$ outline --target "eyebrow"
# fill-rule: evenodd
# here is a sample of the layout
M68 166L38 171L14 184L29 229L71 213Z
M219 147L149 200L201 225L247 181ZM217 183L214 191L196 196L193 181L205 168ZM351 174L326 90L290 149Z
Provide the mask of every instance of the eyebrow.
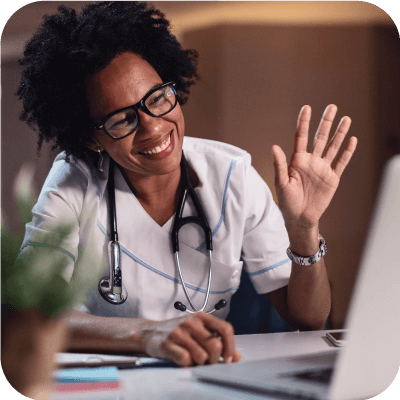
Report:
M142 97L144 97L150 92L158 87L162 86L164 83L158 83L160 84L156 84L151 87L147 92L145 96Z

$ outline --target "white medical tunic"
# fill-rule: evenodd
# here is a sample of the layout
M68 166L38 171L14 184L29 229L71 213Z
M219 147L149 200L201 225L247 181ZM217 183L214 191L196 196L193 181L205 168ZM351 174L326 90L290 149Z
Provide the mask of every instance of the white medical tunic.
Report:
M71 284L88 281L93 285L80 309L95 315L129 317L159 320L183 316L182 312L174 309L174 302L180 301L189 307L180 282L172 249L170 233L173 225L174 216L163 226L159 226L146 212L128 186L119 169L115 168L115 192L118 236L122 252L122 281L128 292L128 300L120 305L112 305L105 301L98 292L98 278L109 275L107 251L109 239L109 220L107 187L109 158L104 159L104 172L82 161L65 162L65 153L60 153L56 158L33 211L33 221L27 224L25 238L20 252L30 257L40 253L44 268L54 262L62 262L64 266L62 277ZM234 146L214 141L184 137L183 150L187 160L199 178L199 184L195 189L212 231L213 241L213 264L211 290L207 309L211 308L221 299L225 299L229 305L213 314L224 319L229 311L230 299L239 286L242 267L245 267L258 293L267 293L287 285L292 265L286 254L289 241L281 213L274 201L269 188L251 165L251 158L248 153ZM201 308L206 293L209 262L202 229L194 224L186 224L179 230L180 250L179 255L183 276L190 295L196 307ZM196 215L190 196L185 205L183 216ZM68 225L67 231L59 233L59 226Z

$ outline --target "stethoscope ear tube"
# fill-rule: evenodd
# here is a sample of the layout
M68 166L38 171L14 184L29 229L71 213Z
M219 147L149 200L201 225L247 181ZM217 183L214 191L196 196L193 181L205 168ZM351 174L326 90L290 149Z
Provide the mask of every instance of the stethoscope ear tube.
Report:
M226 300L220 300L211 311L205 311L208 301L211 287L212 269L212 233L199 199L193 187L190 182L186 158L182 152L181 165L181 171L182 191L179 203L179 207L176 214L171 234L173 251L175 255L177 269L184 293L189 303L192 310L188 310L183 303L178 301L174 303L175 309L192 314L200 312L212 313L226 306ZM200 225L204 232L206 247L209 253L209 269L207 287L205 298L202 307L199 309L196 308L190 297L183 277L179 260L179 230L184 224L193 223ZM182 217L183 213L184 205L188 195L190 196L198 216Z
M188 310L181 302L175 302L174 307L181 311L186 311L189 313L195 313L199 312L204 311L207 304L210 292L212 273L212 257L211 252L209 252L210 258L209 269L207 287L206 293L203 305L200 309L197 309L191 299L187 290L185 282L182 273L179 260L179 256L178 252L175 252L176 265L177 265L180 280L186 297L193 311Z

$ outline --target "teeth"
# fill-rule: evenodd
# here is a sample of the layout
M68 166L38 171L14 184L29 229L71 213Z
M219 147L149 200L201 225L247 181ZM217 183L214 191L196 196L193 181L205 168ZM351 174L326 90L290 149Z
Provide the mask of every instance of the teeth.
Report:
M156 146L156 147L150 150L141 152L141 153L146 155L155 154L159 153L169 147L171 141L169 135L161 144L160 146Z

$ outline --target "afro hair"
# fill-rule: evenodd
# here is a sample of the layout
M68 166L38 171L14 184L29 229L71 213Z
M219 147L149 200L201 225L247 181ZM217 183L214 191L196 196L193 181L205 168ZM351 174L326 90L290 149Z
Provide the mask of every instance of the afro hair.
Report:
M196 50L184 50L170 30L170 25L163 13L144 2L129 2L122 1L96 3L85 6L79 16L75 9L59 6L57 14L44 16L42 25L26 45L23 58L19 62L24 68L17 94L24 105L19 118L28 123L38 134L38 154L44 142L54 141L53 149L59 149L66 152L67 160L71 157L86 159L91 156L86 145L91 141L93 134L84 85L85 80L96 71L103 69L118 55L128 51L138 54L154 68L164 82L175 81L177 85L178 99L181 105L185 103L189 94L189 89L199 78L197 71L197 62L198 56Z

